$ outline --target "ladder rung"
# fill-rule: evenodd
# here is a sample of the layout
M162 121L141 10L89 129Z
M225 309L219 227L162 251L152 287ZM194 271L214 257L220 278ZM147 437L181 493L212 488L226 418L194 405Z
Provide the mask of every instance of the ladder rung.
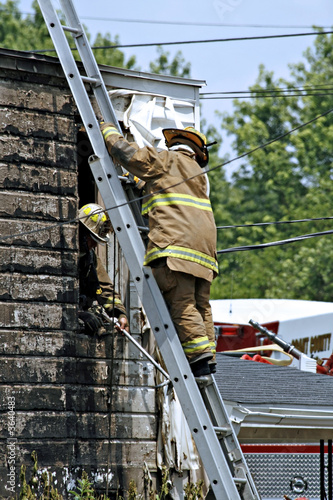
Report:
M63 30L69 32L76 34L81 34L82 32L82 31L76 28L74 28L66 26L62 26Z
M224 435L230 432L231 429L228 427L214 427L214 431L215 429L216 434L220 434Z
M82 81L89 83L100 84L101 84L101 80L97 78L93 78L85 76L81 76Z
M246 478L241 478L235 477L233 478L235 483L238 484L246 484L248 482Z

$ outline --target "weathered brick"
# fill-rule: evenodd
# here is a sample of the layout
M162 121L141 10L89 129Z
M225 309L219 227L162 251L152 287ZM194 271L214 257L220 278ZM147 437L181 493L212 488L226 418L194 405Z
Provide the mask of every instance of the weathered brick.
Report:
M66 384L62 386L51 384L38 384L30 385L24 382L19 384L3 385L1 390L3 397L0 402L0 411L6 412L8 405L7 395L15 398L15 409L19 411L44 410L57 411L73 411L81 413L86 412L99 412L108 413L110 406L110 386L81 386L77 384ZM114 386L112 393L112 412L140 414L154 414L156 409L155 392L154 388L150 387L118 387Z
M46 111L67 114L73 113L74 107L74 101L69 89L65 89L57 88L56 86L36 84L33 85L29 82L20 82L15 85L14 86L12 81L7 81L0 78L0 104L13 107L29 110ZM66 86L67 86L65 79L63 81ZM19 76L16 73L16 78Z
M1 277L0 288L0 300L29 301L40 301L57 302L78 303L79 295L79 287L78 280L65 276L59 277L44 275L27 275L15 273L3 273Z
M84 334L78 334L74 332L54 332L27 330L11 330L5 329L0 331L0 354L7 355L13 355L18 354L22 355L47 356L51 355L61 357L61 356L70 357L75 356L79 358L105 359L109 362L111 358L112 346L112 340L107 337L99 338ZM118 361L124 359L135 361L144 361L148 359L130 342L120 334L116 334L114 341L113 358ZM138 341L140 340L139 336L136 336Z
M65 141L75 142L76 127L72 119L54 114L49 114L24 111L6 107L2 108L0 106L0 134L20 135Z
M114 386L112 393L112 412L139 413L154 414L156 410L155 389L151 387L138 387ZM68 410L74 410L78 412L89 411L105 412L109 411L110 399L110 385L101 387L95 386L87 386L73 385L66 388L66 404Z
M115 386L113 392L112 403L114 411L140 413L154 414L156 411L156 406L155 387L131 387Z
M57 304L37 303L31 303L28 307L26 303L20 303L0 302L0 328L22 328L22 324L26 329L53 330L59 330L63 329L74 330L77 328L77 308L74 306Z
M77 249L78 225L68 224L60 224L53 222L48 223L28 220L20 220L0 219L0 242L9 245L37 247L42 247L54 249Z
M101 360L68 358L26 357L19 356L13 357L7 357L1 356L0 359L2 369L0 373L0 382L7 384L11 382L15 384L26 382L27 384L36 383L50 384L53 383L65 384L100 385L110 385L110 362ZM142 362L137 363L129 362L118 362L116 361L113 366L113 382L115 385L142 386L154 386L154 381L153 367L150 363Z
M113 477L110 487L115 494L119 487L126 489L133 478L142 484L142 467L145 460L153 472L156 468L156 412L154 368L135 346L120 335L97 338L78 333L77 305L78 222L54 225L54 221L72 220L77 216L78 200L77 165L86 165L85 161L91 152L90 145L83 133L77 136L74 116L78 112L57 58L21 55L16 53L11 57L0 55L0 211L0 319L0 387L14 395L17 424L17 484L21 462L31 466L31 452L36 449L40 469L47 467L56 473L56 485L67 499L69 480L80 478L82 467L89 471L99 487L104 487L108 458L110 454L110 470ZM4 493L4 479L8 470L6 460L6 440L0 439L0 498ZM112 439L109 444L109 416L110 404L112 413L111 428ZM0 401L0 412L6 417L6 409ZM139 342L142 335L134 334Z
M33 444L30 440L18 438L16 445L17 451L17 462L22 463L31 464L31 453L34 449L37 454L40 467L58 466L65 467L69 464L80 464L83 468L98 464L101 466L107 464L108 448L108 439L104 439L87 441L68 437L65 441L54 436L49 440L35 439ZM156 442L142 440L140 442L128 440L120 440L111 438L111 464L130 466L138 466L142 469L145 461L153 470L156 466ZM0 465L4 466L6 462L6 453L2 453ZM6 441L1 440L1 449L5 451L6 445ZM76 461L73 455L73 446L76 442ZM75 423L73 429L75 433Z
M96 412L80 414L65 412L43 411L36 410L32 412L24 412L15 410L15 436L19 436L22 439L49 439L55 436L59 439L73 438L73 437L92 440L97 439L107 439L109 435L109 414L105 413L101 414ZM119 439L141 439L146 441L154 439L156 432L156 418L152 415L131 415L123 413L118 413L111 416L111 434ZM7 430L8 424L8 414L5 412L0 415L0 425L6 437L11 437Z
M146 358L135 345L124 336L116 332L113 334L115 338L112 338L112 331L110 330L110 334L99 337L93 337L85 335L78 335L76 342L76 355L82 357L105 358L110 359L113 345L113 355L115 359L145 360ZM140 343L141 335L136 335L132 333L132 337L138 342Z
M6 216L21 218L21 217L39 219L53 220L74 219L77 215L77 203L75 199L67 197L27 193L2 191L0 194L0 216L3 217L8 217Z
M53 194L57 194L73 196L77 196L77 172L64 170L58 166L56 169L48 167L9 163L0 163L0 188L5 189L18 189L21 191L28 191L32 193L39 193L48 192Z
M0 272L16 272L40 274L60 275L69 276L76 276L77 272L77 263L78 260L76 252L70 252L47 250L41 250L29 248L23 248L4 246L0 246Z
M153 469L156 467L156 443L149 441L142 441L136 442L128 440L121 440L112 438L111 443L111 463L129 467L140 467L142 472L144 462ZM78 462L82 464L83 467L91 465L94 456L98 457L98 464L107 464L108 444L108 440L97 440L95 441L78 441L78 445L77 449L78 453L77 458Z
M54 383L63 384L67 381L70 383L75 383L75 361L61 358L54 358L56 359L32 357L30 358L20 356L13 358L1 357L2 370L0 374L0 382L7 384L10 382L14 384L20 383L33 384L50 384Z
M70 439L62 440L54 438L49 440L36 439L33 444L28 440L19 439L16 444L16 491L20 491L19 473L21 464L25 464L27 468L26 474L28 481L31 476L33 464L31 458L32 451L37 452L38 462L38 477L43 471L47 470L52 474L53 484L65 498L69 498L69 490L77 488L79 484L77 480L81 478L81 471L85 469L96 488L106 488L105 479L109 477L109 484L110 498L119 497L119 492L125 495L129 488L130 480L135 482L140 493L143 489L143 467L144 461L152 474L156 473L156 444L150 441L135 442L128 440L121 441L111 439L110 444L108 440L78 440ZM8 470L7 466L6 441L1 441L0 446L3 451L0 464L0 492L1 498L9 498L5 489ZM110 462L108 467L108 456L110 456Z
M16 355L25 356L68 356L72 356L76 355L75 343L77 334L69 332L44 332L24 329L19 331L15 330L0 330L0 354L8 356Z
M75 147L67 143L59 143L58 141L27 137L21 137L2 135L0 137L0 156L2 161L15 162L21 162L46 165L65 168L69 170L76 170L75 154Z
M23 440L18 437L16 444L16 460L17 472L19 476L20 465L24 463L29 467L26 468L32 470L31 452L35 450L37 452L38 462L41 467L56 466L63 468L66 465L75 463L74 451L73 447L76 439L57 440L54 436L52 440L42 440L36 439L32 444L31 440ZM6 450L7 444L6 440L2 440L2 443L0 440L0 466L7 466L7 457L8 451ZM4 486L4 480L5 476L0 476L0 485Z
M113 360L113 382L115 385L138 386L154 386L154 372L153 365L149 362L144 360L135 362L129 361ZM111 360L93 360L89 359L77 359L77 383L82 384L92 384L90 383L106 384L110 384L110 372Z
M8 410L8 397L14 398L15 404L15 412L24 411L28 412L34 410L65 411L67 408L67 403L66 386L50 385L32 385L24 384L18 385L13 384L9 385L3 385L1 390L3 397L0 402L0 411L6 413ZM6 429L7 425L3 428Z

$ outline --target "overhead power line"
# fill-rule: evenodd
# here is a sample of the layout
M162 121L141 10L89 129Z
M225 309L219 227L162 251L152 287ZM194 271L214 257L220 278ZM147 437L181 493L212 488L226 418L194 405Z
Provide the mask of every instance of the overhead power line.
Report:
M284 92L297 91L306 91L311 90L313 91L318 90L322 91L323 90L333 90L333 81L332 86L328 86L331 85L326 83L324 84L317 84L316 86L306 85L300 87L294 86L282 88L271 88L261 89L263 88L255 89L251 89L239 91L226 91L204 92L200 92L199 95L201 96L214 95L218 94L219 95L237 94L258 93Z
M312 218L295 220L275 221L256 223L243 224L235 225L221 226L217 226L217 230L221 229L240 228L260 226L276 225L283 224L290 224L308 222L319 221L328 220L332 220L333 218L333 217L322 217L318 218Z
M116 18L88 16L80 16L81 19L96 21L112 22L131 23L153 24L168 25L195 26L206 26L210 27L217 26L215 27L247 28L292 29L310 29L314 28L321 29L331 29L331 26L321 26L316 24L310 25L282 25L242 24L231 24L223 23L201 22L178 21L172 20L173 21L161 20L133 19ZM21 15L30 16L35 16L35 13L31 12L20 12ZM5 8L0 8L0 12L5 10Z
M126 19L118 18L107 18L95 17L81 16L80 15L81 19L103 21L112 22L135 23L152 24L169 25L192 26L223 27L240 28L248 28L291 29L311 29L315 27L317 29L331 29L333 26L303 25L271 25L249 24L232 24L204 22L173 21L159 20Z
M333 234L333 230L329 230L323 232L313 233L283 240L268 243L253 245L234 247L217 251L218 255L226 253L253 250L262 249L274 246L279 246L287 244L293 243L320 236Z
M98 46L92 46L91 49L110 49L131 48L135 48L155 46L161 46L180 45L191 44L212 43L216 43L238 41L243 41L258 40L271 39L295 37L332 34L333 31L320 31L318 32L302 33L294 34L272 35L268 35L249 37L239 37L216 39L190 40L185 41L167 42L158 42L135 44L117 44ZM50 52L55 52L55 49L40 49L30 51L31 53ZM76 46L75 48L71 48L71 50L77 50Z
M326 83L321 85L284 88L252 89L241 91L230 91L208 92L203 92L199 93L200 100L217 99L259 98L285 97L310 96L323 96L332 95L333 87Z
M291 94L274 94L268 95L270 94L260 95L244 95L240 97L239 95L222 96L210 97L202 97L199 99L204 100L217 100L238 99L247 99L260 98L260 99L277 98L301 97L313 96L322 97L333 95L333 93L308 93L304 94L300 93L293 93Z

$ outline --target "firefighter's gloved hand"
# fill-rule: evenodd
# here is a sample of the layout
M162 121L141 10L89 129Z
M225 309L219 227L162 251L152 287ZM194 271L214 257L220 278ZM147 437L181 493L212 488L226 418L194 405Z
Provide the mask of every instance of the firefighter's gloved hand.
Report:
M86 333L91 335L98 334L98 333L100 329L103 325L101 319L94 314L90 312L86 311L79 311L78 316L84 323L85 327L85 331Z
M129 326L127 317L124 315L120 315L118 319L118 321L119 327L116 326L116 329L120 331L122 329L127 330L125 331L129 332Z

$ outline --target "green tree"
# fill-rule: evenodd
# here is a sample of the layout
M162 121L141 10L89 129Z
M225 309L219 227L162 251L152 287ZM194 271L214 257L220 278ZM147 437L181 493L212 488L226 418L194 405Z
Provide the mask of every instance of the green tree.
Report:
M186 77L190 77L191 66L190 63L186 62L182 55L181 51L178 51L172 60L170 62L170 52L164 51L162 47L158 46L157 50L158 56L156 60L150 63L150 71L157 74L170 75L175 76Z
M234 224L244 224L277 220L287 220L331 216L330 201L332 194L332 179L333 157L332 143L333 129L333 112L244 158L241 166L233 176L230 194L224 208L227 214L231 214ZM333 75L333 37L328 35L317 35L313 48L306 50L304 62L291 66L290 80L274 80L274 75L261 66L257 81L251 89L254 97L249 101L234 101L235 112L232 116L223 116L222 127L235 136L234 146L238 154L242 154L277 137L333 108L333 96L329 86ZM268 249L225 254L220 257L221 275L213 286L214 295L224 298L230 297L230 283L233 282L233 297L266 297L322 300L333 301L333 292L330 278L333 268L332 235L315 239ZM280 240L307 233L331 229L332 225L329 221L317 223L274 225L218 231L218 245L220 249ZM216 222L225 224L222 219ZM290 89L289 93L283 89Z
M37 0L33 1L32 6L33 14L24 17L18 7L18 0L8 0L4 3L0 2L1 23L0 24L0 46L9 49L29 51L45 49L53 49L53 44L48 32L46 25L38 5ZM124 53L118 49L109 48L107 49L100 49L95 51L95 56L98 63L130 69L134 69L136 62L135 56L131 56L126 62ZM119 40L117 35L113 42L110 34L103 35L98 33L92 44L94 46L102 46L119 45ZM67 35L71 46L75 46L69 33ZM87 35L90 40L91 37L88 31L86 30ZM75 57L79 56L74 52ZM55 53L50 54L55 56Z

